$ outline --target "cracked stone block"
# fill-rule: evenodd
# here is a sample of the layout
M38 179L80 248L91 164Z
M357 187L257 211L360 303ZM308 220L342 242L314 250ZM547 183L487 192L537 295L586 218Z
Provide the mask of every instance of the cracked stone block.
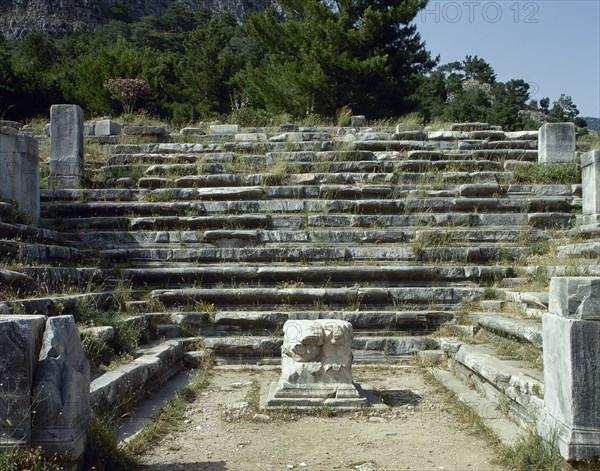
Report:
M81 340L73 316L56 316L47 319L34 381L33 394L33 407L34 415L32 435L32 444L39 446L48 454L58 453L68 461L77 461L82 455L85 447L86 433L90 417L90 366L82 348Z
M279 382L272 384L265 403L265 408L289 407L304 408L327 406L346 409L359 407L367 405L367 401L352 380L352 348L353 328L349 322L335 319L320 319L316 320L289 320L284 325L284 339L282 347L282 372Z

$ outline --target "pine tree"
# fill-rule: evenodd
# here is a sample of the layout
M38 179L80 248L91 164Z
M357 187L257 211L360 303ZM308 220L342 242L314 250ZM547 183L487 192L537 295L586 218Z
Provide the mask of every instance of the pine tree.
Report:
M280 0L282 15L274 10L252 16L248 23L249 34L265 49L265 58L259 66L250 66L238 77L238 81L246 84L252 99L274 112L287 112L297 116L312 112L332 116L339 107L349 105L356 113L365 114L372 118L402 114L411 110L410 98L418 86L421 74L431 69L435 64L411 22L426 2L422 0L379 1L349 0L328 1L310 0Z

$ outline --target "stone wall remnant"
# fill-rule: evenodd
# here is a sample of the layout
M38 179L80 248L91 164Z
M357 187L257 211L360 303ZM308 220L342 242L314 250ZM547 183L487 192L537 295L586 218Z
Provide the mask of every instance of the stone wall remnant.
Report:
M39 147L37 141L32 137L19 132L13 127L0 126L0 198L11 201L30 218L33 225L38 223L40 215L40 188L39 165Z
M48 179L49 186L53 188L77 188L82 186L84 178L84 118L82 109L76 105L61 104L51 106L51 124L50 129L51 139L50 162L50 175Z

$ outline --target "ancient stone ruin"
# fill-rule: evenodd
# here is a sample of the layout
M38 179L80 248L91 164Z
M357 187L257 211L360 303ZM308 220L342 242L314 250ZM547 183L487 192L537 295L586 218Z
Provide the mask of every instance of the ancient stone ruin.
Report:
M367 405L366 399L358 390L352 379L352 345L353 331L352 326L348 321L316 319L288 321L283 325L284 337L282 349L282 371L280 381L272 385L263 406L268 409L278 407L294 407L298 408L311 407L355 408Z
M352 377L352 365L416 360L468 404L508 443L528 427L558 447L564 459L577 461L600 455L599 294L599 151L576 141L572 124L548 124L538 131L507 132L485 123L461 123L440 131L406 125L369 127L366 117L353 116L351 127L299 126L289 123L273 128L243 128L238 125L206 124L177 132L164 126L125 126L108 119L86 124L78 106L57 105L46 136L4 121L0 129L0 280L3 294L0 306L0 446L41 445L49 454L60 450L71 463L80 461L89 417L157 391L182 371L210 354L217 364L282 365L282 377L263 394L264 407L364 407L367 401ZM102 373L84 357L80 338L104 352L123 348L122 330L136 334L130 361ZM541 181L530 176L556 164L575 175L571 180ZM40 148L50 148L49 156L39 163Z

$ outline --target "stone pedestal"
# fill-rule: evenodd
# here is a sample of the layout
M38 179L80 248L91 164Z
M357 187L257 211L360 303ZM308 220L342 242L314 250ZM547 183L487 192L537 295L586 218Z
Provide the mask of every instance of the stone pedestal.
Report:
M576 145L575 134L575 125L572 123L549 123L542 126L539 131L538 144L538 162L546 164L571 163L574 161Z
M550 299L549 312L543 316L544 402L544 409L537 424L539 433L549 442L555 442L562 456L567 460L580 461L600 455L600 365L598 361L600 354L600 278L580 277L558 277L552 279L550 287Z
M84 131L84 119L82 109L76 105L52 105L51 110L51 127L50 174L48 181L50 188L77 188L82 186L84 178L84 149L83 145Z
M265 409L286 407L301 408L315 408L325 406L340 409L352 409L368 405L366 400L352 380L352 343L353 329L349 322L338 320L294 320L284 323L284 342L282 348L282 373L279 382L272 384L262 405Z
M40 213L40 191L39 168L39 149L37 141L30 136L20 133L12 127L0 127L0 198L14 202L18 208L25 212L33 224L38 224Z

